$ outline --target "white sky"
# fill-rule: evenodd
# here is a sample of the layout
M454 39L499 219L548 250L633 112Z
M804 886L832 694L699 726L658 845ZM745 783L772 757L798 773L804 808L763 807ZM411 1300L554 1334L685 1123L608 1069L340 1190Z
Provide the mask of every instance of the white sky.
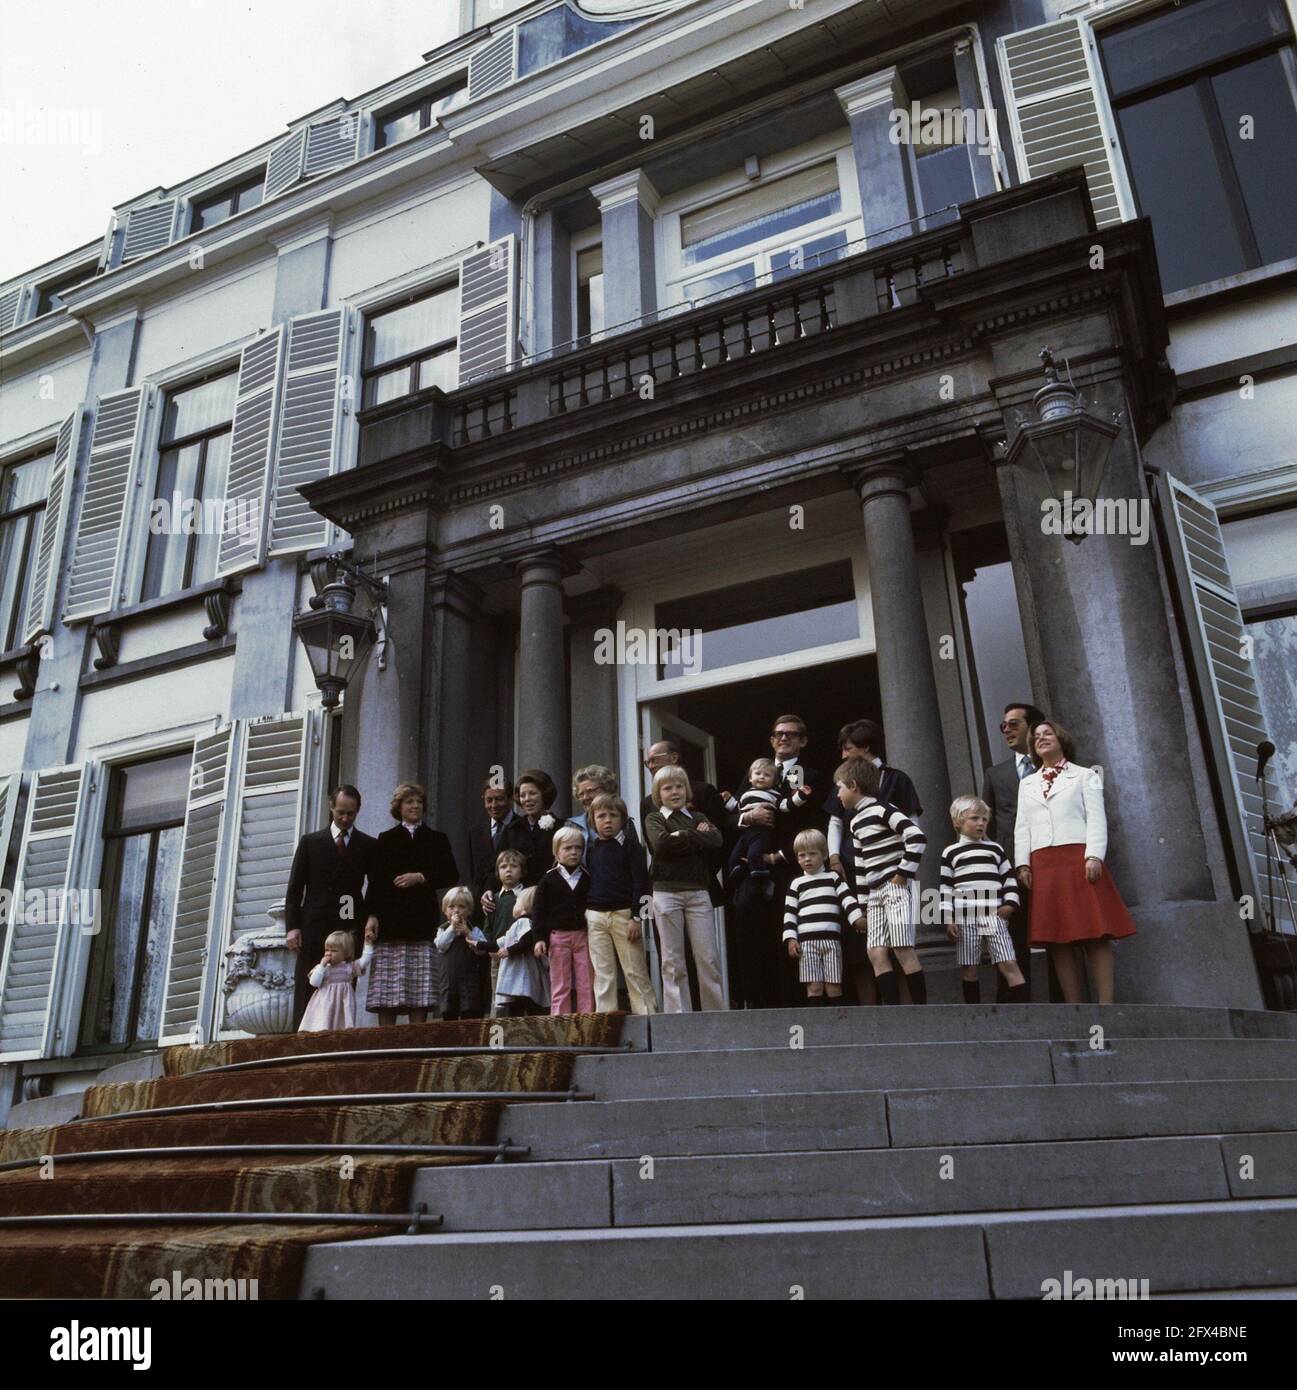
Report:
M419 65L422 54L456 36L457 0L0 0L0 279L8 278L104 235L113 205L156 187L169 186L283 132L288 122L338 97L351 97Z

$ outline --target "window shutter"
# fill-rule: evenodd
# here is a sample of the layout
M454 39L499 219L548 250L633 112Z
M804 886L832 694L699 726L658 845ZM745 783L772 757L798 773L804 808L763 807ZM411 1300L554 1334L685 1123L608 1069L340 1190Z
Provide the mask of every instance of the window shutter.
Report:
M1080 19L1067 19L1002 36L997 43L1021 177L1027 181L1083 164L1097 223L1101 228L1133 215L1119 152L1097 66L1092 30Z
M1243 893L1252 895L1255 902L1266 856L1261 797L1255 779L1258 744L1267 738L1242 613L1231 581L1224 541L1214 505L1207 499L1168 474L1152 474L1177 597L1182 610L1200 707L1206 717L1208 749L1223 796L1225 828Z
M517 29L515 25L506 32L477 49L470 58L469 65L468 98L472 100L505 86L514 81L516 76L516 57Z
M25 320L27 316L30 286L25 284L21 284L0 295L0 332L6 332Z
M241 354L232 431L226 491L227 515L234 519L221 538L217 574L226 575L263 563L270 489L271 444L274 437L280 403L284 331L281 326L246 346Z
M463 258L460 263L460 315L458 355L460 385L501 371L515 359L514 326L516 322L517 238L511 234Z
M285 371L276 447L269 547L272 555L316 547L326 543L329 523L311 509L297 488L327 476L335 468L340 449L344 402L342 369L351 317L344 308L294 317L289 321Z
M118 264L125 264L168 246L174 240L180 207L179 198L169 198L146 206L133 209L126 213Z
M268 201L297 181L301 176L302 164L306 138L305 128L293 132L271 150L268 160L264 190L264 200Z
M229 904L223 913L228 925L221 952L244 932L269 930L273 924L268 909L284 901L297 840L302 832L305 776L312 738L318 738L318 713L289 715L247 722L239 775L232 800L236 808L232 832L236 849Z
M221 920L217 895L226 806L230 793L230 774L235 762L234 725L228 725L195 742L189 788L180 877L176 895L162 1012L160 1045L209 1040L206 1025L212 1014L211 999L216 987L216 971L211 962L211 951L218 943L218 934L212 927Z
M357 156L358 138L361 122L359 112L345 112L333 118L307 127L303 177L309 179L355 161Z
M64 620L94 615L109 610L117 600L118 577L123 563L132 480L145 422L154 395L152 388L138 387L99 397L92 435L84 492L76 527L64 611Z
M30 643L43 633L52 629L67 517L70 506L81 428L83 409L79 406L62 424L57 435L54 457L50 473L48 498L44 512L24 627L24 641Z
M67 900L60 895L73 886L75 849L89 780L82 766L38 771L34 777L16 880L13 911L0 968L0 1062L48 1056L53 1042L52 1007L55 985L66 954L76 940L77 929L70 920ZM56 895L46 901L46 912L27 911L27 893Z
M0 876L2 876L7 863L8 854L11 844L21 790L22 773L14 773L0 779ZM0 949L3 949L3 920L0 920Z

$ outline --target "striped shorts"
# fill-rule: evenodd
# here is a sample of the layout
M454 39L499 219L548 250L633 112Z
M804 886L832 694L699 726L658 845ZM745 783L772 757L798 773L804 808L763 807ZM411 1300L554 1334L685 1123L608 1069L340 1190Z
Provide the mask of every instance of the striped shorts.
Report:
M997 916L993 915L986 918L962 921L959 925L960 932L957 950L957 962L961 967L976 966L982 964L983 942L989 947L991 963L998 964L1016 960L1013 945L1004 920Z
M889 881L869 892L866 903L867 945L870 949L882 947L898 948L913 947L915 943L915 931L910 884L896 885Z
M842 981L842 951L840 941L835 938L816 938L800 942L799 983L822 983L840 985Z

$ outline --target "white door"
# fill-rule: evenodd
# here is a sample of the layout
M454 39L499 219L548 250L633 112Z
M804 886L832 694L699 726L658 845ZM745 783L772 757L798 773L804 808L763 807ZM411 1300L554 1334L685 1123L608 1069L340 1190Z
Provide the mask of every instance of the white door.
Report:
M715 739L709 732L651 704L643 704L640 709L643 746L646 751L655 742L668 738L681 749L681 763L692 777L699 777L716 786ZM728 1009L730 1002L724 907L713 911L724 1001ZM658 995L662 998L660 965L655 942L650 932L647 941L651 970ZM649 775L641 762L641 775L644 794L648 794L650 787Z

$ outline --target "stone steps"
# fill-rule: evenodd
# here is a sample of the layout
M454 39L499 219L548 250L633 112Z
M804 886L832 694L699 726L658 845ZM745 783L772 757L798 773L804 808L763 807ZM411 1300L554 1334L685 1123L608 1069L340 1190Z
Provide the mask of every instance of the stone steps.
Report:
M1126 1281L1135 1292L1146 1279L1150 1294L1290 1286L1297 1282L1297 1199L1129 1205L1102 1209L709 1225L403 1236L312 1247L307 1256L302 1285L303 1297L381 1299L417 1298L518 1299L917 1299L1039 1298L1067 1277Z

